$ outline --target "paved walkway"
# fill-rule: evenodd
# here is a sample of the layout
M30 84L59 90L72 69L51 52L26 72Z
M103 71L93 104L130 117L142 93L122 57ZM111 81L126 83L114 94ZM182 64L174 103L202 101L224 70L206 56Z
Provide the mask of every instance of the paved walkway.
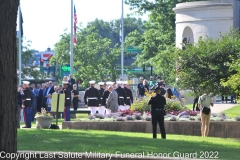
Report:
M222 103L218 102L220 103L217 102L213 104L215 105L212 107L211 108L212 113L219 113L229 109L233 107L238 105L239 104L227 103Z

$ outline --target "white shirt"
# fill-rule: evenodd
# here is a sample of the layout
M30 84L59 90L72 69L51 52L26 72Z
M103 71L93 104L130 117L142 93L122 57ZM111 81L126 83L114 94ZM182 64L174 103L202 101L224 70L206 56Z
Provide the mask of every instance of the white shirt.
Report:
M203 95L199 97L198 104L202 105L201 106L201 108L205 107L210 108L211 103L213 103L213 98L211 96L204 94Z

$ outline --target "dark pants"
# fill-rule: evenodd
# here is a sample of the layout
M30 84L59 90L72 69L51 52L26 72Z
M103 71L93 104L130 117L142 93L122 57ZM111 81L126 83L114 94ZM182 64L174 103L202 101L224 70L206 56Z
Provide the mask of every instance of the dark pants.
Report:
M18 109L17 120L17 128L20 128L21 114L21 108L22 110L21 105L18 105Z
M64 110L64 117L65 121L70 121L70 106L66 106Z
M77 110L78 108L78 98L74 97L73 100L73 106L74 110Z
M32 109L32 121L34 121L35 116L37 109L37 99L35 99L33 100Z
M166 134L164 124L164 110L154 110L151 112L152 118L152 126L153 134L153 138L157 138L157 124L159 124L161 134L161 138L164 139L166 139Z
M194 100L193 107L193 111L194 111L196 107L196 111L200 111L200 109L198 107L198 101L199 97L196 97Z
M31 128L32 114L32 107L25 107L23 111L24 113L23 112L24 116L24 120L26 127L27 128Z
M222 102L224 102L224 97L226 102L227 104L227 97L228 99L227 95L225 98L222 94Z

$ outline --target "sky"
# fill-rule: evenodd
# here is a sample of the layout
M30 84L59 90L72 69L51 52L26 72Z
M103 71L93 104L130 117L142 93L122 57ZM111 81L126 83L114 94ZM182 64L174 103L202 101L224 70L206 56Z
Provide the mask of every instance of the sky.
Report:
M23 18L23 29L24 37L28 40L32 41L31 45L31 49L42 51L44 51L49 47L54 50L54 44L60 40L60 36L66 28L70 33L71 23L71 0L20 0L21 9ZM73 0L76 8L78 23L82 23L85 27L87 23L97 19L101 19L105 21L108 21L116 19L120 19L121 15L121 6L122 0ZM130 10L128 5L124 5L124 18L128 14L135 12ZM149 16L145 15L140 17L144 20L147 20Z

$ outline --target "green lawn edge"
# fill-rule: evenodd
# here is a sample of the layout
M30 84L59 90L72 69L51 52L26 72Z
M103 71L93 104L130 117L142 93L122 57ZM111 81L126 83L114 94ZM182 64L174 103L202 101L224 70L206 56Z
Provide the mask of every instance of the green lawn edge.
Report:
M121 132L107 131L85 130L71 130L67 129L59 130L53 130L45 129L47 130L37 129L18 129L18 150L45 151L78 152L88 152L115 153L118 151L121 153L145 153L146 155L150 153L168 153L172 156L175 151L181 153L193 153L197 152L198 159L202 152L206 152L210 153L211 151L218 154L218 159L239 159L240 157L239 153L240 149L240 141L236 139L226 138L203 137L195 136L173 135L167 135L167 140L157 139L152 139L152 134L146 133L139 133Z

